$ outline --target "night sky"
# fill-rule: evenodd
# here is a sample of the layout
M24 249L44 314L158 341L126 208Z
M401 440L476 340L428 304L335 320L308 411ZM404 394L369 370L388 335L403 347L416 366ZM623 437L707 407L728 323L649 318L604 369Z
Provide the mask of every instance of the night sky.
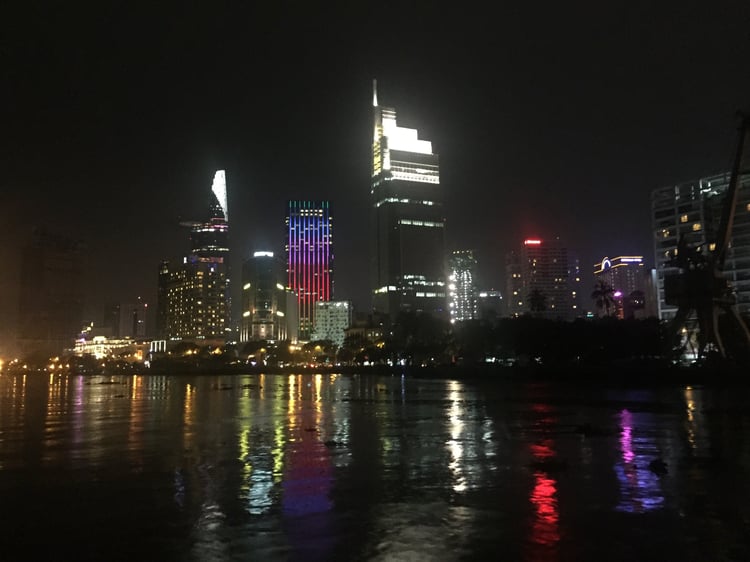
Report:
M1 216L0 337L12 331L19 273L18 247L27 241L33 226L42 226L86 241L89 254L87 315L97 322L106 302L132 302L139 296L155 304L158 263L187 254L189 237L178 221L199 216L206 209L214 170L226 169L234 268L257 248L283 252L285 201L292 198L330 199L334 211L335 298L352 300L360 310L369 306L367 239L373 77L378 79L379 102L396 108L399 125L416 128L439 155L449 249L472 248L478 253L482 286L504 289L504 255L528 236L558 237L579 254L586 272L605 255L643 254L651 267L650 193L655 188L728 170L733 156L738 110L750 110L750 2L705 2L445 3L439 2L347 3L274 3L261 9L248 2L6 2L0 10L0 172Z

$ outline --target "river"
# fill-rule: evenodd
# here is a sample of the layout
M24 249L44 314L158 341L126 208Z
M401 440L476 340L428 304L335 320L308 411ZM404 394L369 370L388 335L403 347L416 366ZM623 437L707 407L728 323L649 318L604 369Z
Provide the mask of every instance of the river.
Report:
M745 387L659 385L655 387L522 381L470 381L370 375L303 374L293 375L88 376L0 373L0 560L157 560L161 561L288 560L408 560L609 561L678 560L713 561L750 559L750 418Z

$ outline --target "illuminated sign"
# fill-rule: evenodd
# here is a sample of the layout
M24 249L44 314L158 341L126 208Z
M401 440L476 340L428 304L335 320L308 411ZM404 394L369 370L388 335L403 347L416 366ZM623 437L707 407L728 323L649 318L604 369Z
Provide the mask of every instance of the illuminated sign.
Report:
M529 245L541 245L541 242L543 242L539 239L527 239L525 240L524 241L524 245L528 246Z

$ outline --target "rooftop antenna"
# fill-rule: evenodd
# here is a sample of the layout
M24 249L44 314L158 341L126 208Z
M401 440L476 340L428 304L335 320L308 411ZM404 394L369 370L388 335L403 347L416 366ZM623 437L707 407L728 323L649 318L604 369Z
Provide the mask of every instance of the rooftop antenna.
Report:
M377 107L378 106L377 93L377 80L373 78L373 107Z

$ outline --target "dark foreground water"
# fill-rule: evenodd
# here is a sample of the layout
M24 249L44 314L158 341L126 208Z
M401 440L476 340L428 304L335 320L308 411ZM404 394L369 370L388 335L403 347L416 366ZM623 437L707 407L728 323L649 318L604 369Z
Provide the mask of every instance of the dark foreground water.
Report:
M419 560L710 561L750 559L750 419L745 388L667 387L652 389L513 382L474 383L381 376L296 375L92 377L0 374L0 560Z

